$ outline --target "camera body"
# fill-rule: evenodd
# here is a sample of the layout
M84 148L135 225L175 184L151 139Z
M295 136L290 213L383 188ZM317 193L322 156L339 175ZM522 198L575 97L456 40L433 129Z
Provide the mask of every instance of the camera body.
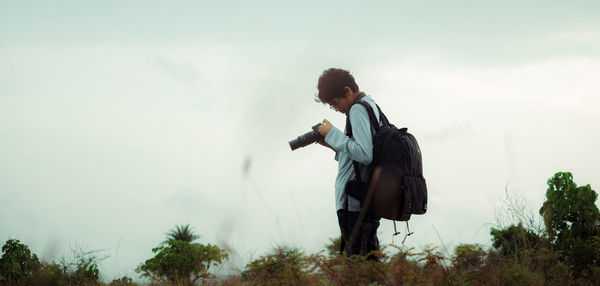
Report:
M318 127L322 124L320 123L317 124L313 126L312 127L312 131L306 133L300 136L293 140L289 141L289 145L290 145L292 151L301 147L304 147L308 145L316 142L325 138L318 132Z

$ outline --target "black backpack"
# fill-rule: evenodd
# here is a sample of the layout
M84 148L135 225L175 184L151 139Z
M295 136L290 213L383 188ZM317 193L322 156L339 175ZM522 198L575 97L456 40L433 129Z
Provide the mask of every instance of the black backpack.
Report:
M368 209L370 213L377 217L398 221L408 221L412 214L424 214L427 210L427 191L426 182L423 175L421 151L415 137L404 128L399 129L392 125L377 105L382 124L380 127L370 103L358 100L355 104L362 104L367 110L370 118L371 128L374 132L373 139L373 160L369 166L370 179L368 183L359 183L356 188L348 187L346 192L361 201L362 214ZM349 118L347 116L347 135L352 136L352 130ZM357 177L360 182L360 175L358 167L359 162L353 161L354 166Z

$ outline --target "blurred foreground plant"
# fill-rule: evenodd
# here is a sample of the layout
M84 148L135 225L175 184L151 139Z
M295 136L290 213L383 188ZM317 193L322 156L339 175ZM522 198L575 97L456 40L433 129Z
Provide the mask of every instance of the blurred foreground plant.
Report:
M309 276L312 271L309 265L309 261L298 248L292 248L283 246L279 246L274 249L272 254L267 255L253 261L246 266L246 270L242 274L242 278L248 282L255 283L262 285L304 285L310 283Z

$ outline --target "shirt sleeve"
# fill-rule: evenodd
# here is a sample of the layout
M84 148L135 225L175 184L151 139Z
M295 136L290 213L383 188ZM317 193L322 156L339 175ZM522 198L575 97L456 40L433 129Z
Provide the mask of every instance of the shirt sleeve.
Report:
M351 138L335 127L330 130L325 138L326 142L339 152L343 152L349 156L353 160L366 165L371 163L373 156L373 150L371 128L369 116L365 107L359 104L355 104L350 110L349 114L353 137Z

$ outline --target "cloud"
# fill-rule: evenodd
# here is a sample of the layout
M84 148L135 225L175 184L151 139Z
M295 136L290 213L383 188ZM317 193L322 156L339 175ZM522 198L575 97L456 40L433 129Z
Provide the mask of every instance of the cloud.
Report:
M551 35L546 38L546 41L551 44L570 44L574 45L581 44L587 44L591 45L596 46L600 43L600 31L589 29L591 30L571 30L559 32Z
M185 82L192 82L198 77L198 73L194 67L191 63L178 63L163 57L155 56L154 60L159 68L168 75Z

